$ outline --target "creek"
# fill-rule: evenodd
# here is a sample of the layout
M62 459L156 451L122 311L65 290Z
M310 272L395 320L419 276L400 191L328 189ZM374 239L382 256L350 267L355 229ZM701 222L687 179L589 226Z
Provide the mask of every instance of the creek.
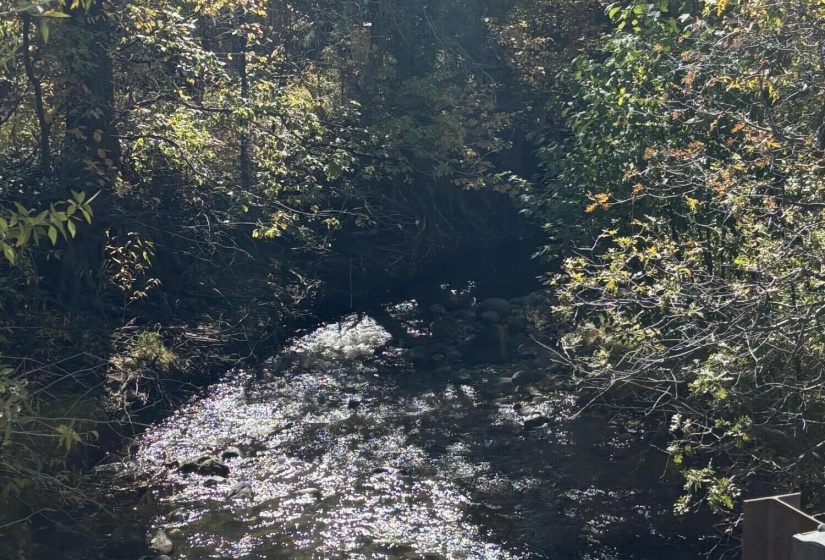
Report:
M413 301L396 302L375 316L354 313L296 336L284 352L258 372L237 370L134 440L132 457L122 463L115 484L124 489L142 488L129 513L153 534L160 528L174 545L173 558L192 560L221 559L469 559L638 560L699 558L703 525L670 514L679 486L669 483L662 454L651 450L641 424L629 417L593 412L573 418L576 404L567 372L550 369L538 376L528 376L542 359L523 332L515 338L509 358L493 363L472 359L477 346L460 347L433 340L433 311L439 321L455 315L460 337L486 329L471 298L463 297L462 310L422 309ZM531 310L546 311L547 297L540 292L510 301L511 326ZM115 533L106 554L111 558L138 559L137 549ZM462 296L472 295L473 285L467 285Z

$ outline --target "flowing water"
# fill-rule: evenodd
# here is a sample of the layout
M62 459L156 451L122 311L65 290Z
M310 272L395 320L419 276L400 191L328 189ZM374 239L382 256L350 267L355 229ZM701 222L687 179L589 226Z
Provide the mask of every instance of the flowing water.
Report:
M686 529L691 523L669 516L675 489L661 482L663 462L636 443L641 437L633 422L602 416L570 421L573 400L568 391L548 385L541 392L506 388L502 378L511 375L520 364L413 367L382 326L366 315L353 315L297 338L284 355L256 374L238 370L137 439L130 477L150 482L151 492L137 513L165 530L175 545L175 559L532 559L612 559L697 558L696 536ZM230 472L182 472L186 460L206 453L220 459ZM547 420L539 426L524 425L526 410ZM410 303L393 309L416 317Z

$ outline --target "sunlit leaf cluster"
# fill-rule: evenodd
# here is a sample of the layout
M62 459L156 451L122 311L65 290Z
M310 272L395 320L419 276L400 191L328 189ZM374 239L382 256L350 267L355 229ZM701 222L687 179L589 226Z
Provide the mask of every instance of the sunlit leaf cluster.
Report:
M565 128L541 148L546 170L544 183L523 199L529 210L542 218L556 242L550 250L568 254L563 274L553 282L559 287L558 317L568 324L563 346L585 392L596 402L627 402L663 427L669 425L671 459L684 472L686 493L676 509L689 511L697 497L717 511L733 511L741 491L758 481L776 485L777 491L801 487L816 494L823 473L817 450L823 436L825 341L822 334L823 248L825 179L822 99L825 77L821 54L825 36L817 24L825 15L822 3L746 1L705 2L673 12L673 6L636 4L609 9L617 29L601 46L598 56L582 56L559 79L568 92L556 110Z

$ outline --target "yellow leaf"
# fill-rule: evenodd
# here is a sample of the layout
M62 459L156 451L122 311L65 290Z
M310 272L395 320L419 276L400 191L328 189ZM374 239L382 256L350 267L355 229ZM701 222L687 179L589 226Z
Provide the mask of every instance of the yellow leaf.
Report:
M64 18L70 18L70 15L60 11L53 9L49 9L51 10L47 10L41 14L41 17Z
M2 249L4 254L6 258L10 264L14 265L16 257L14 250L8 245L2 242Z

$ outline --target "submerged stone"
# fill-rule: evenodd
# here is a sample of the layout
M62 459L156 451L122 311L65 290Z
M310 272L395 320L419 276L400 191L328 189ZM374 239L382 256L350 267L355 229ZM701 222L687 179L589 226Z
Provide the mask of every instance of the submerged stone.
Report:
M525 430L528 431L545 425L551 422L548 417L541 415L534 416L524 419L523 424Z
M172 553L174 549L174 545L170 539L162 528L158 528L149 541L149 547L155 554L164 555L168 555Z
M252 486L247 482L239 482L231 487L227 495L228 499L246 499L250 500L254 498L254 492Z
M453 320L445 317L434 320L429 326L429 330L433 338L439 340L451 340L457 337L459 333Z
M244 453L238 447L234 446L230 446L225 449L221 454L221 459L242 458L244 457Z
M167 516L169 520L178 523L186 521L187 517L188 517L187 513L185 509L181 507L182 508L177 508L171 511Z
M221 462L213 456L209 455L203 455L187 460L180 465L179 470L182 473L194 473L205 476L209 476L214 475L224 477L228 477L230 471L228 466Z
M532 384L537 383L543 380L545 376L541 371L533 369L529 370L521 370L514 373L510 380L513 385L519 387L525 387Z

